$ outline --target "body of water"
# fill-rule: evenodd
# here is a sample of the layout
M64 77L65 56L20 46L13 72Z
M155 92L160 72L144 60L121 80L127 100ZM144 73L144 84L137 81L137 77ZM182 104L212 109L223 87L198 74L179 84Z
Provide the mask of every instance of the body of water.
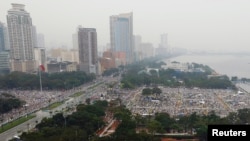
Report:
M172 58L168 59L168 60L172 61L176 61L184 63L193 63L191 62L207 65L218 73L221 74L225 74L230 77L235 76L236 76L239 78L250 78L250 56L248 55L216 55L207 54L203 55L185 55Z

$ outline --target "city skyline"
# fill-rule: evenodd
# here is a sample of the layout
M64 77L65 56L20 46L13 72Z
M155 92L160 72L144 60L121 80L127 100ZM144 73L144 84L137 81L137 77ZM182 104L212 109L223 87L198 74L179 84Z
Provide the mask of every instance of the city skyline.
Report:
M32 21L37 28L37 33L43 33L45 38L47 49L54 43L59 45L58 47L65 45L72 49L72 35L78 25L83 25L83 27L95 27L98 33L98 45L103 46L110 42L109 27L109 17L118 13L124 13L133 12L134 31L134 35L141 35L143 42L148 42L152 43L156 49L160 43L160 35L166 33L168 34L168 41L171 47L178 47L190 49L217 50L229 50L249 51L250 42L249 37L250 30L249 26L250 20L249 15L250 11L248 7L250 2L246 0L240 0L236 1L232 0L213 0L209 1L191 0L187 1L183 0L176 1L170 0L160 0L143 2L127 0L127 1L122 0L114 1L115 0L99 1L95 0L91 1L83 1L77 0L73 2L67 1L60 1L56 0L52 1L45 0L41 1L16 0L0 1L1 8L0 11L0 21L6 24L6 17L8 9L11 7L11 3L19 3L24 4L32 17ZM90 5L87 6L83 8L84 5Z

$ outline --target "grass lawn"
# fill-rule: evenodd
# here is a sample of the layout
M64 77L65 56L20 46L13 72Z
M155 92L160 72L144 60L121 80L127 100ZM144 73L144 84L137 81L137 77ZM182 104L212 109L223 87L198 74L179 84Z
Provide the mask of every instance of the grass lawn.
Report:
M51 110L63 104L65 102L63 101L61 102L56 102L52 104L51 104L47 107L46 107L43 109L41 110Z
M85 92L82 91L80 92L78 92L70 96L71 97L77 97L83 94Z
M33 115L28 115L27 117L25 116L10 122L4 125L0 128L0 133L2 133L10 129L23 123L37 116Z

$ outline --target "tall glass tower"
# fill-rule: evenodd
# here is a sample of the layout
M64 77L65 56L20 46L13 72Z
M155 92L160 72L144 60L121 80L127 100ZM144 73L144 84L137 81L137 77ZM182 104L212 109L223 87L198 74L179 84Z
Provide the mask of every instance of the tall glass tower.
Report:
M9 50L8 44L9 46L8 34L6 26L2 23L0 21L0 74L8 74L10 70L9 63L9 55L8 48Z
M127 13L116 15L110 16L110 35L111 49L115 52L124 52L126 56L126 62L127 64L132 63L134 57L133 52L134 54L133 43L133 13L131 12L132 13Z
M9 41L7 27L4 25L5 24L0 22L0 52L5 51L9 49Z

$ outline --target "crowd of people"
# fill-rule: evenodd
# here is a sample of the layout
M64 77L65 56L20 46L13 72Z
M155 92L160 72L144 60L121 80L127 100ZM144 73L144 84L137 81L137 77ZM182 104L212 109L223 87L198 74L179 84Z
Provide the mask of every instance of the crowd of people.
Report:
M250 107L250 102L249 104L250 97L249 93L239 93L233 90L225 89L207 89L191 88L193 89L185 88L179 88L161 87L162 92L161 94L143 95L139 92L135 91L123 96L122 99L127 101L127 106L134 114L147 115L152 115L158 112L166 112L173 116L183 115L188 114L195 112L198 114L207 114L212 111L213 111L217 114L222 117L227 116L231 112L235 112L239 109L248 108Z
M19 99L25 102L25 104L21 107L14 109L13 109L7 113L1 114L0 117L1 120L0 123L1 126L9 122L19 118L23 116L25 116L36 111L48 106L53 103L62 101L69 96L76 92L81 90L80 87L78 88L76 88L68 90L50 90L52 91L46 90L41 91L37 90L16 90L0 91L0 93L6 93L10 94Z
M106 87L98 87L98 89L87 89L86 91L87 95L86 96L92 100L110 100L119 98L124 105L134 114L147 115L152 115L156 113L162 112L166 112L173 116L183 115L188 114L195 112L198 114L208 114L211 110L222 117L227 116L229 112L235 112L239 109L248 108L250 107L249 99L250 101L250 95L247 91L241 92L237 92L233 90L229 89L211 89L187 88L181 87L177 88L163 87L158 87L162 90L161 94L142 95L142 90L146 87L141 87L134 90L120 90L116 89L116 92L108 93ZM23 116L36 111L42 108L47 106L52 103L61 101L76 92L81 91L83 87L80 87L65 91L51 91L43 90L45 91L25 90L10 90L6 92L13 95L17 98L26 102L26 104L18 109L14 109L7 113L0 115L0 125L2 125ZM90 84L84 85L89 86Z

